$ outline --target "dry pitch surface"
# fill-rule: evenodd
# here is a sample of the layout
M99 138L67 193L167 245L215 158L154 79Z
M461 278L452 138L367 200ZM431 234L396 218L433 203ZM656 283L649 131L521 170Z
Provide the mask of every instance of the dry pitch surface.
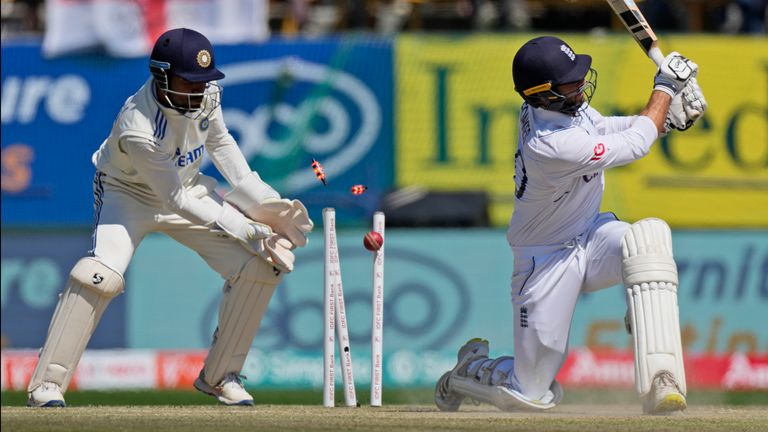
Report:
M237 408L218 406L108 406L73 407L62 409L45 409L2 406L2 431L128 431L133 432L156 431L182 432L201 431L390 431L458 431L463 430L476 432L511 431L684 431L768 431L768 408L761 406L732 407L712 406L694 406L677 415L660 417L640 415L638 405L597 405L564 404L547 413L505 413L485 405L463 407L459 413L443 413L428 405L394 405L381 408L324 408L317 406L258 405L254 408Z

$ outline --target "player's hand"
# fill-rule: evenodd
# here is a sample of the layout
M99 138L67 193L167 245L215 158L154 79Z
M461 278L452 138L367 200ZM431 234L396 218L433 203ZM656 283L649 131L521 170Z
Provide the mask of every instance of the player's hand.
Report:
M667 56L659 67L654 80L654 90L659 90L664 92L673 97L682 91L688 81L697 75L698 65L676 52L672 52Z
M696 77L691 77L682 91L682 105L687 117L695 122L704 114L708 106L701 89L698 84Z
M264 248L264 254L259 254L278 269L286 273L292 272L294 266L295 257L292 251L296 247L287 239L280 235L275 235L267 239L263 240Z
M306 207L298 200L267 198L249 212L249 216L255 220L270 226L274 232L283 236L289 240L296 247L305 247L308 241L306 236L313 230L313 223L309 217Z
M274 233L269 225L254 221L248 218L229 203L224 202L221 213L215 223L223 231L235 239L247 250L253 254L259 256L280 270L286 272L292 272L295 258L291 250L296 248L289 239Z
M697 120L703 115L707 107L707 103L699 86L695 77L692 77L681 92L673 97L665 122L665 134L673 130L685 131L694 125Z

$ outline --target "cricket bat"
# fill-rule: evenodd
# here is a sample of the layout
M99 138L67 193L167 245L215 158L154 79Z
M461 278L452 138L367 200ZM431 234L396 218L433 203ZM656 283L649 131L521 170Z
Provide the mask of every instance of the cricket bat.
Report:
M607 0L608 3L627 29L652 61L658 66L663 62L664 56L658 45L658 40L653 30L633 0Z

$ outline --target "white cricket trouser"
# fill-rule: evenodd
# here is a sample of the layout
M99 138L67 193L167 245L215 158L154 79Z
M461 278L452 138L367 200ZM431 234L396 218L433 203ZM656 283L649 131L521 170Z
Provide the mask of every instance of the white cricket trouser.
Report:
M227 280L237 276L245 265L253 256L235 240L226 236L221 232L191 222L178 215L145 203L140 199L120 188L103 181L104 173L97 173L94 182L95 207L95 226L93 234L93 254L107 265L120 273L124 273L136 249L144 237L151 232L161 232L197 252L211 268ZM200 199L220 207L221 199L214 191Z
M622 257L620 242L630 225L617 219L612 213L601 213L585 233L566 244L542 247L529 247L513 248L514 258L514 271L512 281L512 298L515 316L514 331L514 371L522 393L527 397L537 400L546 393L566 358L570 326L579 294L609 287L622 282Z

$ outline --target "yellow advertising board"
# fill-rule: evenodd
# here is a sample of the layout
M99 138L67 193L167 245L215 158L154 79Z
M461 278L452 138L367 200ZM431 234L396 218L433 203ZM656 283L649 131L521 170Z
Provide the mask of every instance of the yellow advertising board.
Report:
M647 157L630 165L608 171L603 209L614 211L622 220L632 221L651 216L663 218L676 228L743 227L768 227L768 39L728 36L680 36L661 37L663 51L677 50L700 64L699 82L710 105L705 117L688 132L675 132L657 141ZM398 39L396 50L396 180L398 187L420 185L432 190L487 190L492 200L491 214L494 225L505 225L512 213L514 200L514 153L516 148L517 118L522 100L513 90L511 63L517 49L533 35L474 35L465 37L405 35ZM655 68L629 35L616 34L607 36L560 35L578 53L591 54L599 81L592 105L605 115L637 115L649 98Z

